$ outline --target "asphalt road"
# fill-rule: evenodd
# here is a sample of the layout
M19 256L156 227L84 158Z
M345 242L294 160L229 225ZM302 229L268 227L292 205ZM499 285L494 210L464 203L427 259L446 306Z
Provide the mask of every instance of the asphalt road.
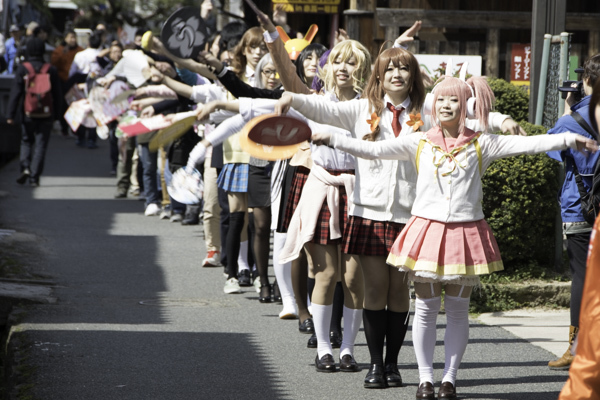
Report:
M46 168L39 188L19 187L14 181L18 174L18 163L14 162L0 170L0 190L7 193L0 200L0 226L35 235L41 254L34 270L50 277L58 284L53 291L57 304L38 305L29 309L16 328L25 333L27 341L27 364L33 367L31 395L40 400L112 399L413 399L419 381L410 330L400 355L400 370L406 387L382 390L364 389L362 383L369 360L364 334L359 332L355 356L364 370L358 373L316 374L314 366L315 350L305 348L308 336L298 333L296 321L278 320L280 305L259 303L252 287L237 295L224 295L222 289L224 282L222 270L201 268L200 264L205 254L202 225L187 227L143 215L143 202L134 199L114 200L115 179L108 174L110 169L108 145L102 141L98 149L76 148L74 142L53 134L48 152ZM469 344L458 376L457 387L460 399L487 399L544 400L555 399L567 378L567 372L549 370L546 365L552 354L521 339L501 328L483 325L472 320ZM435 377L440 380L443 368L443 338L445 319L442 314L438 320L438 339L435 357Z

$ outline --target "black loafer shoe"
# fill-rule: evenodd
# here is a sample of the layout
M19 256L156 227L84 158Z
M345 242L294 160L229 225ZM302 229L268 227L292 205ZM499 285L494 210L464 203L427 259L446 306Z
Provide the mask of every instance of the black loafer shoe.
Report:
M358 372L361 370L357 363L352 355L347 354L343 356L342 356L340 360L340 371L345 372Z
M341 333L337 332L330 332L330 342L332 346L332 348L340 348L342 343L343 337Z
M314 332L308 340L307 344L307 348L317 348L318 343L316 335Z
M402 379L396 364L385 364L384 373L384 377L388 387L402 387Z
M372 364L364 380L364 388L386 388L386 382L384 378L384 366L377 364Z
M301 333L310 334L314 333L314 326L313 322L311 318L307 318L307 319L301 322L299 322L299 330Z
M252 283L250 275L250 270L246 269L244 270L239 271L238 276L238 281L240 286L248 287L253 285L252 284Z
M324 356L319 359L318 355L316 356L315 361L315 365L317 372L336 372L336 368L334 360L332 355L330 354L325 354Z
M445 381L447 382L442 382L442 383L438 392L438 399L456 399L457 397L455 388L453 384L449 382Z
M428 382L424 382L420 384L416 393L416 399L419 400L423 399L428 400L435 400L436 398L434 388L432 383Z
M264 303L271 303L272 301L272 288L270 284L265 284L267 285L261 285L259 297L259 302Z

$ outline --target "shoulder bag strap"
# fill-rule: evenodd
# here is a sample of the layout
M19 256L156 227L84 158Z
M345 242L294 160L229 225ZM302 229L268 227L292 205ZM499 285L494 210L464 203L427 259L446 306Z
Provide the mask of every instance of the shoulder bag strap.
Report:
M575 111L572 111L571 115L576 122L588 133L596 140L598 141L598 135L590 126L580 114Z

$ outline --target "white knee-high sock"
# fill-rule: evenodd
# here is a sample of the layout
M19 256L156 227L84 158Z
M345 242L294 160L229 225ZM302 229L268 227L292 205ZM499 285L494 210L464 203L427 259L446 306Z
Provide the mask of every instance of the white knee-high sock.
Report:
M417 298L415 301L415 314L412 329L412 334L414 349L417 360L419 372L420 383L429 382L433 384L434 380L433 375L433 359L436 341L436 321L441 305L441 297L436 297L428 299Z
M444 339L445 351L445 363L444 374L442 382L448 381L454 385L459 367L468 342L469 332L469 325L468 314L470 298L455 297L446 295L444 300L447 322L446 330Z
M353 355L355 340L362 323L363 309L351 309L344 306L343 309L343 338L340 350L340 358L346 354Z
M325 354L329 354L333 355L333 350L331 344L329 334L332 311L333 305L321 305L313 303L312 305L313 321L317 338L317 349L319 358L323 357Z
M246 240L247 241L240 242L240 249L238 257L238 261L239 271L247 269L250 269L248 263L248 243L250 243Z
M293 292L291 269L291 262L283 264L279 264L279 255L285 243L286 237L285 233L274 232L273 253L273 265L275 274L281 295L284 311L285 309L294 310L297 314L297 307Z

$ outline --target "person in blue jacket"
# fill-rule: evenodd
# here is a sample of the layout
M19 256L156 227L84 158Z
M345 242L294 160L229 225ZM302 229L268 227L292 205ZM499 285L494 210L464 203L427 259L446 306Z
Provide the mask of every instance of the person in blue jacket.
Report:
M567 238L567 249L572 277L571 289L569 346L564 355L556 360L550 361L548 365L550 369L569 369L573 358L571 351L572 344L578 332L581 301L586 271L586 262L592 227L585 220L582 213L580 193L575 178L576 168L582 178L585 188L589 191L592 185L593 174L600 152L586 156L581 153L569 149L561 151L552 151L547 154L552 158L565 163L565 179L560 192L561 215L563 224L563 231ZM582 78L585 97L571 107L557 122L553 128L549 130L547 134L555 134L565 132L574 132L589 138L593 137L573 117L574 113L578 113L593 130L589 115L589 106L593 87L600 77L600 53L585 61Z

